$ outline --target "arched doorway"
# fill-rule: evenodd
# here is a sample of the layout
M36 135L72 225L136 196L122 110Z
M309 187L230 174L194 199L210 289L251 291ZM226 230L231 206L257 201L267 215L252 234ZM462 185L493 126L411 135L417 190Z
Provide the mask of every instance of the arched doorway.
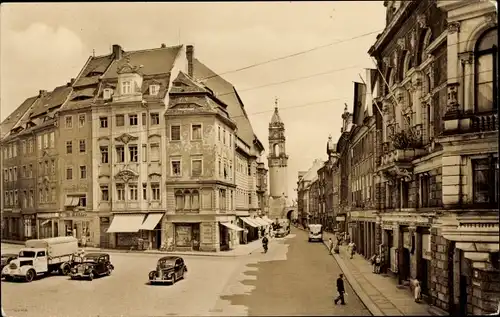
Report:
M289 221L291 222L292 220L292 215L294 210L293 209L288 211L286 216Z

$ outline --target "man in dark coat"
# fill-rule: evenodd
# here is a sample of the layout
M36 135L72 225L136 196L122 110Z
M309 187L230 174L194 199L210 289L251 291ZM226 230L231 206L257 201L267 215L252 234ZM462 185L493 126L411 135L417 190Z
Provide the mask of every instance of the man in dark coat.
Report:
M341 305L345 305L344 295L345 293L344 283L343 278L343 274L339 274L339 278L337 280L337 290L339 294L337 298L334 301L336 305L339 300L341 303Z

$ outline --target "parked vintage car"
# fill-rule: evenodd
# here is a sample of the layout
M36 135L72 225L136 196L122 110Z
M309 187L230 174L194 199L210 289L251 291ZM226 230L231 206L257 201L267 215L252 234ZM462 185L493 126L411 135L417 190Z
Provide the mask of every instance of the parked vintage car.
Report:
M1 266L0 271L4 269L3 268L13 260L18 258L18 255L16 254L9 254L5 253L7 254L1 254Z
M161 258L158 260L156 270L151 271L149 274L149 280L150 284L161 283L169 283L174 284L178 280L184 278L186 272L188 271L184 261L181 257L175 256L167 256Z
M91 280L95 277L99 276L110 275L114 269L114 267L111 263L109 254L105 253L90 253L84 255L81 263L75 264L75 266L71 269L70 276L71 279L85 278Z

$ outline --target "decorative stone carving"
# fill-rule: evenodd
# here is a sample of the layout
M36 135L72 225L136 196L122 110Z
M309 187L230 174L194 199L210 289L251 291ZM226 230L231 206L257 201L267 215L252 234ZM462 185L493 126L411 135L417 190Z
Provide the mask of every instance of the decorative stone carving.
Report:
M392 66L396 67L397 64L398 66L398 55L397 51L394 51L392 58Z
M412 178L412 175L408 169L400 168L397 166L395 166L395 169L396 177L401 179L405 182L410 182Z
M138 179L138 175L132 171L128 170L122 170L115 175L115 179L120 180L121 180L125 183L128 183L129 180L134 179Z
M130 143L128 142L132 141L138 140L138 137L133 136L127 133L125 133L115 138L116 141L121 142L125 144Z
M392 67L391 62L391 61L390 57L384 57L383 60L384 64L388 67Z
M497 14L494 12L490 12L492 13L487 14L484 16L487 24L491 27L491 26L495 26L497 22Z
M401 50L406 50L406 40L403 36L403 38L399 38L397 41L397 44Z
M425 14L421 14L417 16L417 22L420 28L427 28L427 16L426 18Z
M416 41L417 35L416 30L414 30L411 32L410 41L410 47L412 52L416 49L417 39Z
M447 28L450 35L451 34L456 33L460 31L460 22L451 22L447 24Z
M447 87L447 104L446 115L448 115L456 113L459 111L457 94L458 94L457 90L458 84L456 83L452 83L454 84L449 84Z
M464 52L459 54L459 58L462 64L472 64L473 60L473 52Z

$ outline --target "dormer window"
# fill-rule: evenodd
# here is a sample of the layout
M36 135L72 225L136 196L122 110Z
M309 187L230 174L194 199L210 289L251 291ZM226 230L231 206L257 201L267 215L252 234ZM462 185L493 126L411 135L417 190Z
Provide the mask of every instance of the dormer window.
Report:
M159 92L159 85L155 84L149 86L149 91L151 96L156 96Z
M124 81L122 84L122 93L123 95L130 94L131 94L131 82L129 81Z
M111 99L113 92L114 91L110 88L105 88L103 92L103 98L104 100L108 100Z

